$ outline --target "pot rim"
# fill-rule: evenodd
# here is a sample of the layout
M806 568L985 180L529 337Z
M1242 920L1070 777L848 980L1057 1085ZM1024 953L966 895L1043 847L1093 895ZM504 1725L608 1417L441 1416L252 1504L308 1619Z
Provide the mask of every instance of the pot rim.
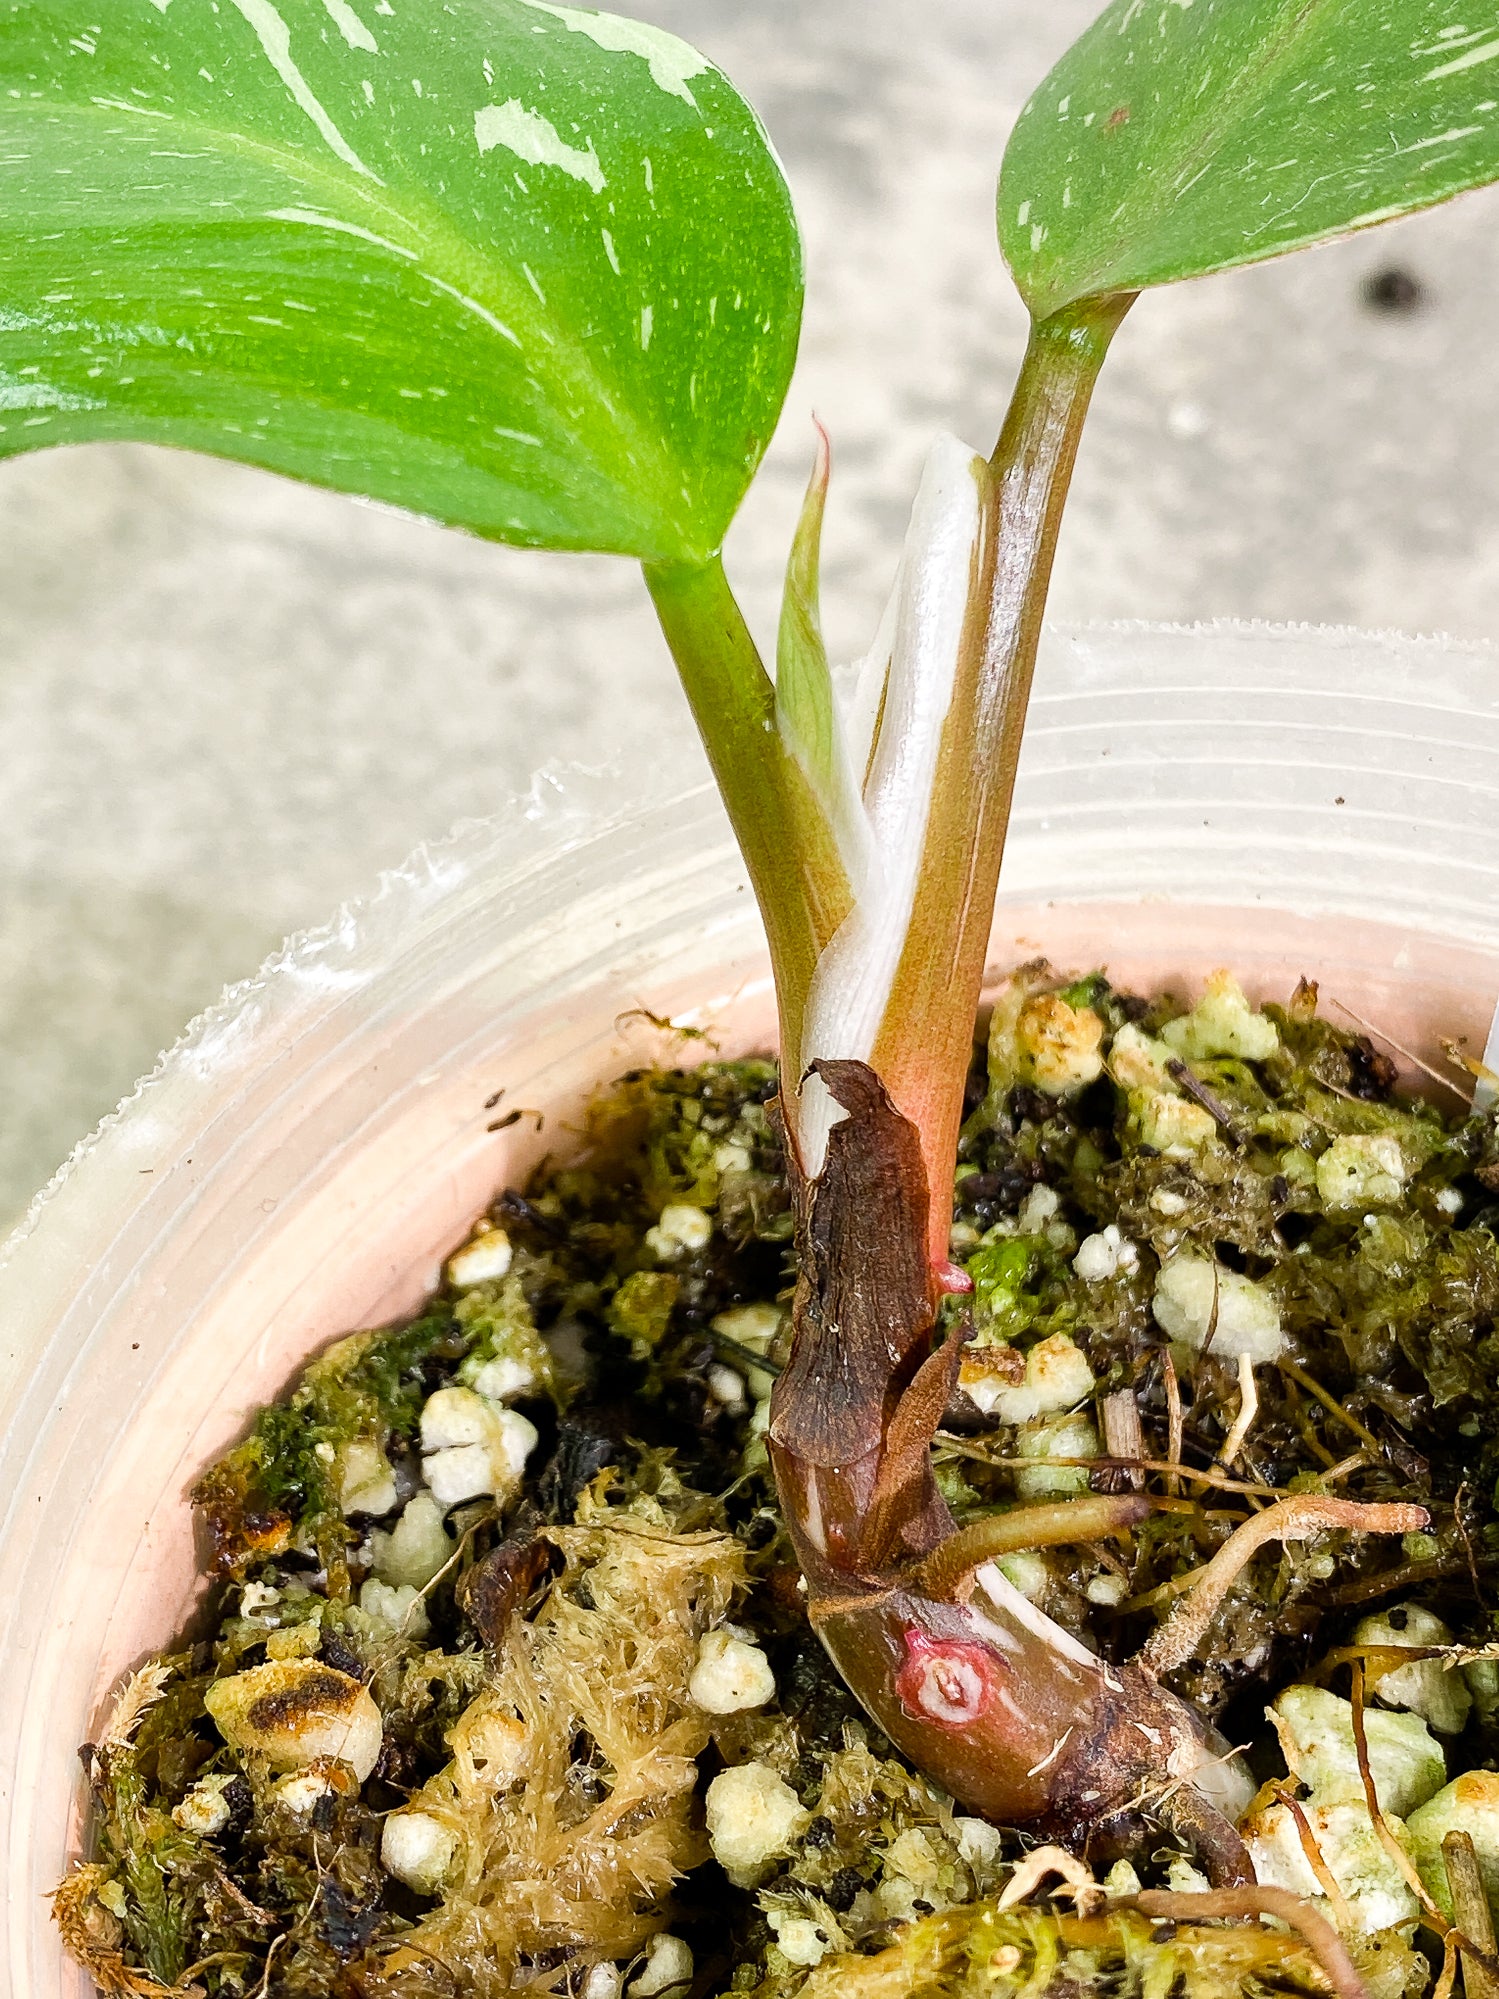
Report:
M461 818L444 833L420 842L398 865L380 871L372 888L343 901L326 921L294 931L249 975L225 986L219 997L194 1016L125 1097L76 1143L0 1243L0 1282L96 1155L118 1141L122 1129L180 1077L202 1077L207 1063L248 1059L249 1045L233 1046L250 1009L266 1004L293 1016L301 999L339 979L337 959L396 936L423 917L463 878L503 855L507 874L521 874L638 818L643 807L631 794L619 798L620 765L593 766L550 760L536 769L527 793L514 795L491 815ZM1035 742L1047 732L1047 704L1057 698L1048 673L1058 649L1108 638L1307 640L1328 660L1373 648L1422 655L1429 666L1480 668L1496 687L1495 699L1480 706L1486 720L1499 716L1499 645L1444 636L1293 621L1217 618L1193 621L1113 620L1047 627L1017 799L1011 843L1027 833L1025 783L1032 775ZM700 798L717 801L712 783L682 760L645 811Z

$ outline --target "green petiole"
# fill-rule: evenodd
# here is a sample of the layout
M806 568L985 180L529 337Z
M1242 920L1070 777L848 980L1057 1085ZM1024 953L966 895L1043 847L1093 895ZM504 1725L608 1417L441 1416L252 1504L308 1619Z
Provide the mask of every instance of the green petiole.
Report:
M802 1011L818 957L849 909L850 892L834 835L777 727L775 690L725 575L720 557L704 564L647 565L644 575L744 856L765 921L780 1006L783 1046L799 1045Z

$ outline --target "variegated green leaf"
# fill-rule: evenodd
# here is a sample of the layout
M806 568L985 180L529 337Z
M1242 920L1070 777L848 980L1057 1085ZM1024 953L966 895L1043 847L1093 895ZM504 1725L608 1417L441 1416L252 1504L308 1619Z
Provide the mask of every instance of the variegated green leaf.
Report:
M795 352L800 300L799 244L782 174L755 118L721 74L686 44L639 22L525 0L0 0L0 454L95 438L141 439L209 451L376 498L506 541L696 561L716 548L774 426Z
M1030 98L1008 146L1000 184L999 217L1002 245L1025 299L1038 319L1086 296L1128 291L1270 257L1433 204L1499 177L1499 13L1492 4L1461 8L1454 0L1114 0Z

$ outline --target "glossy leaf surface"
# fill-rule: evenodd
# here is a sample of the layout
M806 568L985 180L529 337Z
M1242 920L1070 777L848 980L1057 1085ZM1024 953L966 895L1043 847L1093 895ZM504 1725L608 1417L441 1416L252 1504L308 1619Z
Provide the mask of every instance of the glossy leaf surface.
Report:
M794 356L800 309L800 249L783 176L756 120L722 75L682 42L638 22L527 0L0 0L0 454L93 438L140 439L213 452L388 502L503 541L696 561L716 548L775 424Z
M1038 319L1085 296L1131 290L1259 260L1421 208L1499 177L1499 12L1492 4L1463 10L1452 0L1114 0L1031 98L1011 138L1000 180L999 219L1002 244L1022 293Z

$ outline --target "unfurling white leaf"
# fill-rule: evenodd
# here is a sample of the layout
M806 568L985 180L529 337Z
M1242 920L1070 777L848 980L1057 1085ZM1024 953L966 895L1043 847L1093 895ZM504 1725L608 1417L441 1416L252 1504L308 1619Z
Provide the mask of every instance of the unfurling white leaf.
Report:
M932 445L916 497L888 625L854 684L844 722L851 760L868 765L863 798L872 840L871 860L853 909L822 953L809 990L800 1055L802 1069L816 1059L868 1059L883 1019L910 928L934 789L940 775L943 732L950 712L976 572L975 555L983 530L984 461L954 437L942 436ZM843 1113L814 1076L801 1087L796 1132L805 1171L814 1178L824 1162L827 1134ZM888 676L882 673L882 652L889 660Z

